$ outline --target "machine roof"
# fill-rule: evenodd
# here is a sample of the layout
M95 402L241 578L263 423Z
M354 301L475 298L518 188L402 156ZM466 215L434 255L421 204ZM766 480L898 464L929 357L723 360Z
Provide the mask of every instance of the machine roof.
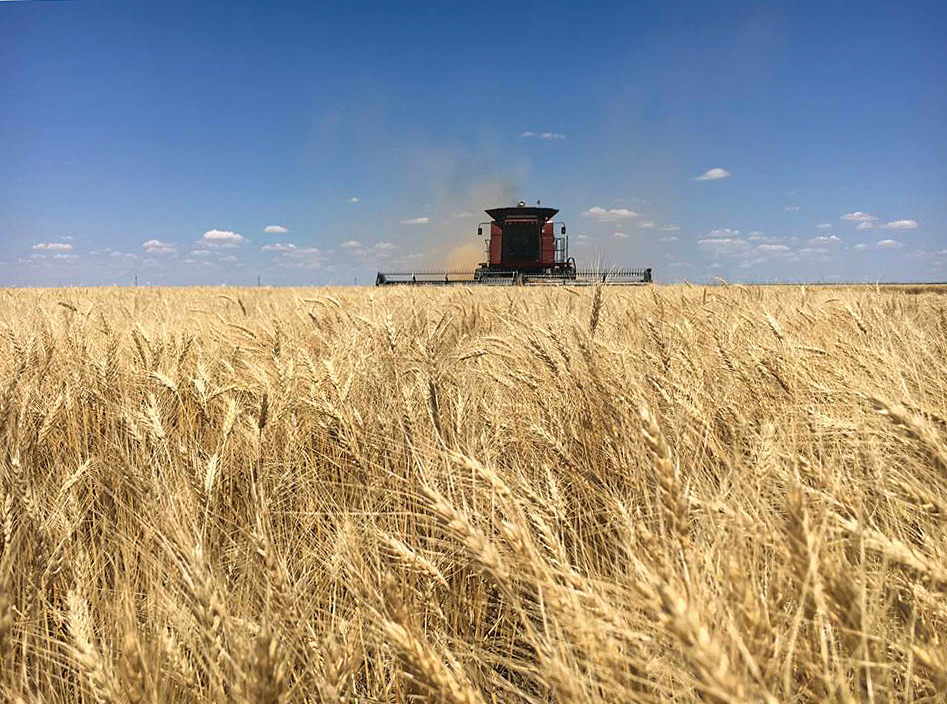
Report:
M543 222L547 221L558 213L558 209L553 208L522 206L507 207L490 209L485 211L495 222L502 223L507 217L536 217Z

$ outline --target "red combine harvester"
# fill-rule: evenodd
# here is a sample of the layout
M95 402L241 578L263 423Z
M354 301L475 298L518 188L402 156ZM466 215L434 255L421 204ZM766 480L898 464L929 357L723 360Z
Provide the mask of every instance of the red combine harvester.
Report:
M619 284L643 284L652 282L651 269L607 269L578 271L573 258L569 256L565 223L552 221L559 210L552 208L526 206L522 201L516 206L485 210L492 220L478 226L478 235L485 238L488 260L472 272L378 272L375 285L416 284L440 285L449 284L490 284L494 285L555 284L581 285L598 283Z

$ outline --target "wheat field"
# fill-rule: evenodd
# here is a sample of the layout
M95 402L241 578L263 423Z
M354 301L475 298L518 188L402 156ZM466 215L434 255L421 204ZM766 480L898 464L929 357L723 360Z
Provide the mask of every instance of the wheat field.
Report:
M0 699L9 702L464 702L944 702L947 692L947 298L881 289L672 287L592 289L77 289L0 291L0 404L2 548L0 567Z

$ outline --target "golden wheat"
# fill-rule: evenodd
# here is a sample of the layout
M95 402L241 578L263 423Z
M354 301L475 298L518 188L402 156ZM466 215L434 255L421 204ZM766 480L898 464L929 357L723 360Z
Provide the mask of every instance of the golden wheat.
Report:
M3 290L0 299L0 701L200 704L206 702L611 702L942 701L947 699L947 301L934 289L684 287L566 289L123 289Z

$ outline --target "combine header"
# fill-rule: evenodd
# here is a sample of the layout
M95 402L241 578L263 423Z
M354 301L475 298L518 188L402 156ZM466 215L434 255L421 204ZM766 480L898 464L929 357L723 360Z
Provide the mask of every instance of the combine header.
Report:
M480 223L477 234L485 239L488 260L472 272L378 272L376 279L376 286L401 284L418 285L476 284L481 285L519 285L550 284L585 285L598 283L615 284L643 284L652 282L651 269L625 269L577 270L574 259L569 255L565 223L552 221L558 210L553 208L529 207L522 200L517 206L492 209L485 211L491 218L490 222Z

